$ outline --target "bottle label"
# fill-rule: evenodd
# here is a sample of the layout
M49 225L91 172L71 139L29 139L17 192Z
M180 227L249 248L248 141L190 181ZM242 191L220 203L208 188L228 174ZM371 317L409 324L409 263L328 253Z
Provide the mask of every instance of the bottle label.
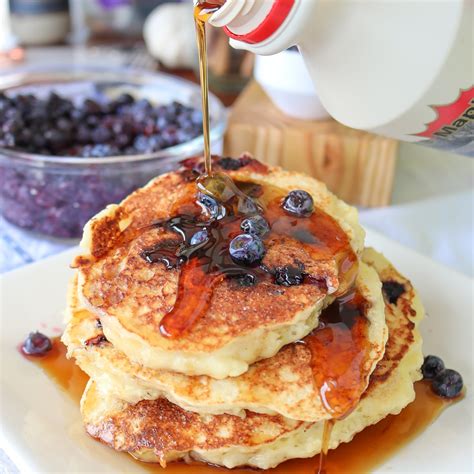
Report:
M437 116L434 120L426 125L426 129L422 132L415 134L417 137L429 138L420 143L431 147L443 149L467 155L474 156L474 86L466 90L461 90L459 96L453 103L445 105L432 105L431 108L436 112Z
M67 12L69 9L69 4L68 0L10 0L10 12L18 14L40 14L58 12Z

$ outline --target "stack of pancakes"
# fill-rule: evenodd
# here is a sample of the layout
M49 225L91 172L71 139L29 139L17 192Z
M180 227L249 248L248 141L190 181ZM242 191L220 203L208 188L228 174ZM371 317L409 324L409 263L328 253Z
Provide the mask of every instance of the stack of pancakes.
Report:
M180 270L161 263L151 264L142 258L143 249L169 238L163 230L149 224L171 217L172 210L194 184L195 176L188 167L159 177L118 204L109 206L86 225L82 245L84 252L73 263L77 270L68 295L67 327L62 339L68 349L68 354L91 377L81 401L81 412L87 433L117 450L124 451L141 460L163 464L180 459L202 461L231 468L244 465L268 469L288 459L311 457L321 452L325 422L334 425L327 446L332 450L343 442L349 442L359 431L391 414L396 414L415 398L413 383L421 377L422 352L418 324L425 312L412 285L381 255L364 247L364 233L358 222L356 210L337 199L322 183L306 176L268 167L248 157L238 160L215 160L216 170L227 174L237 181L280 189L283 195L298 188L311 194L316 208L331 217L345 234L351 251L357 258L357 276L350 290L363 297L361 320L364 324L364 357L347 365L346 370L357 371L357 383L347 388L343 402L331 403L331 394L338 393L337 381L348 374L331 375L344 352L329 358L317 358L309 340L323 334L323 353L331 353L331 344L337 343L339 325L330 325L324 316L345 298L338 291L344 284L344 273L334 257L315 262L306 262L314 281L325 281L325 285L306 284L286 286L263 280L254 286L239 285L227 277L214 286L211 302L204 315L179 337L166 337L159 331L161 319L172 309L176 299ZM272 243L263 262L266 266L299 264L307 257L297 243L283 239ZM314 375L327 374L323 384Z

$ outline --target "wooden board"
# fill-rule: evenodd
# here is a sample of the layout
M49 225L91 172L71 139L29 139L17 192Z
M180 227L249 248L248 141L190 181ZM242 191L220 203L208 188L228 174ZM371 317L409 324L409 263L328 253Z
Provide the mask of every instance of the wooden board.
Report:
M231 109L224 147L225 154L236 157L246 150L260 160L272 165L279 165L290 170L305 172L325 182L334 193L351 204L370 207L386 205L390 203L398 146L397 141L348 128L331 119L320 121L305 121L288 117L275 106L257 83L252 81L242 93Z

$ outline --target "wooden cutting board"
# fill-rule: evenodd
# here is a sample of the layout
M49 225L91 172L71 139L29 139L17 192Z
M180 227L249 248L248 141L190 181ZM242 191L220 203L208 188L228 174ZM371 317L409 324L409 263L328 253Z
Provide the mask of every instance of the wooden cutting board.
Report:
M246 150L260 160L272 165L279 165L287 169L307 173L325 182L330 190L349 203L356 205L372 207L390 204L398 146L398 141L349 128L331 119L319 121L310 121L294 119L287 116L276 107L258 84L253 80L242 93L232 107L225 139L224 150L226 155L237 156Z

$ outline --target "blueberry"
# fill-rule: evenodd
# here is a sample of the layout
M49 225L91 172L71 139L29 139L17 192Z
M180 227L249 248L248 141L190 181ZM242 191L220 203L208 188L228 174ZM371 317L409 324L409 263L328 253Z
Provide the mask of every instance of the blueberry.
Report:
M126 154L133 155L162 149L188 140L201 132L200 112L177 103L155 106L145 99L136 104L132 96L126 94L111 101L97 96L84 100L78 108L71 100L53 93L49 97L41 98L28 94L18 94L11 98L0 94L0 147L14 148L32 153L62 156L84 156L103 158L114 155ZM0 210L8 220L24 228L60 237L78 237L85 222L108 203L118 201L152 177L147 171L133 175L101 176L71 177L67 180L74 185L72 190L65 190L63 185L58 183L56 174L44 173L44 183L37 183L38 172L17 173L4 180L5 168L0 166L0 182L7 183L0 190ZM217 218L226 214L223 206L206 203ZM89 189L89 181L99 181ZM158 120L162 129L157 130ZM200 119L195 123L195 116Z
M90 127L93 128L98 126L100 122L100 118L94 115L90 115L85 119L85 123Z
M275 283L279 285L286 286L292 286L301 285L304 281L304 275L303 268L288 265L286 266L276 268L274 273Z
M257 278L253 275L248 273L240 275L234 277L234 280L239 286L244 287L250 287L255 286L257 282Z
M102 144L107 142L111 139L112 135L110 131L104 126L99 126L93 130L91 134L92 141L97 144Z
M202 113L198 110L193 110L190 116L192 122L201 128L203 119Z
M134 97L128 93L123 93L116 99L115 99L114 103L118 106L130 105L134 103L135 101Z
M68 119L64 118L59 118L56 123L56 127L63 132L69 133L72 130L73 126L72 122Z
M39 332L31 332L24 342L22 346L22 350L25 354L30 355L34 355L38 356L43 355L50 351L52 348L52 344L51 339Z
M80 125L77 130L76 135L76 139L79 143L83 143L85 145L86 143L90 143L92 141L91 132L88 127L84 125Z
M393 280L388 280L383 282L382 286L383 292L386 298L390 304L397 304L398 299L402 296L405 291L405 288L403 284Z
M311 215L314 209L314 204L312 196L308 192L301 190L296 190L290 192L285 198L283 202L283 209L289 213L295 215L299 217L307 217Z
M99 144L95 145L88 145L82 148L82 156L86 157L101 158L109 156L113 156L118 154L118 149L113 146L106 144Z
M218 164L222 169L231 171L236 170L237 170L243 167L243 164L240 159L237 159L229 157L223 157L218 160Z
M24 126L23 120L19 119L9 119L4 122L2 126L2 131L5 133L16 133L20 131L21 131Z
M208 233L206 229L205 229L197 231L191 238L190 241L190 245L194 246L202 243L208 240Z
M134 109L138 111L145 110L149 110L152 108L152 104L146 99L145 98L141 98L134 103Z
M2 139L0 139L1 144L0 146L7 147L14 147L16 142L15 138L13 134L5 134Z
M91 99L86 99L83 104L83 107L85 111L89 114L99 114L102 110L102 109L101 105L97 102Z
M43 148L46 144L46 139L44 135L40 134L35 134L33 137L32 141L34 146L38 149L39 149Z
M247 234L240 234L231 241L229 245L229 251L232 259L236 263L248 266L253 266L258 264L263 258L265 254L265 248L261 239L255 235Z
M37 98L30 94L18 95L11 99L5 96L0 98L0 146L16 148L35 153L69 156L81 156L81 145L103 144L115 147L118 152L125 154L137 154L155 151L187 141L201 133L201 124L194 123L193 118L196 111L176 102L166 105L155 107L145 98L136 102L130 94L123 94L113 101L107 101L104 96L98 99L86 98L78 109L72 101L53 92L47 99Z
M116 136L114 140L115 144L122 150L130 144L130 136L124 133L121 133Z
M217 200L203 193L198 193L198 201L204 209L210 216L213 219L219 219L223 218L226 214L225 207L218 203Z
M66 142L67 141L65 136L61 131L54 129L50 129L45 132L44 137L49 144L49 145L53 150L57 150L63 146Z
M149 136L149 144L150 148L154 151L157 151L161 149L165 146L165 141L161 135L157 134Z
M262 237L270 231L270 227L268 223L265 218L260 215L256 215L250 217L243 220L241 224L241 228L245 233L252 234L257 236Z
M432 381L432 388L435 393L440 396L447 398L453 398L457 396L461 393L463 386L463 380L461 376L457 371L450 369L446 369L437 375Z
M108 341L104 335L102 334L100 334L85 341L84 340L84 345L88 347L93 346L99 346Z
M147 153L151 151L151 148L148 137L144 135L138 135L135 139L133 144L138 153Z
M134 128L133 124L124 119L123 121L121 120L117 120L113 121L111 125L113 133L117 135L121 134L125 134L129 136L133 135Z
M445 365L441 358L433 355L429 355L425 357L424 362L421 369L425 379L432 379L435 377L445 369Z

